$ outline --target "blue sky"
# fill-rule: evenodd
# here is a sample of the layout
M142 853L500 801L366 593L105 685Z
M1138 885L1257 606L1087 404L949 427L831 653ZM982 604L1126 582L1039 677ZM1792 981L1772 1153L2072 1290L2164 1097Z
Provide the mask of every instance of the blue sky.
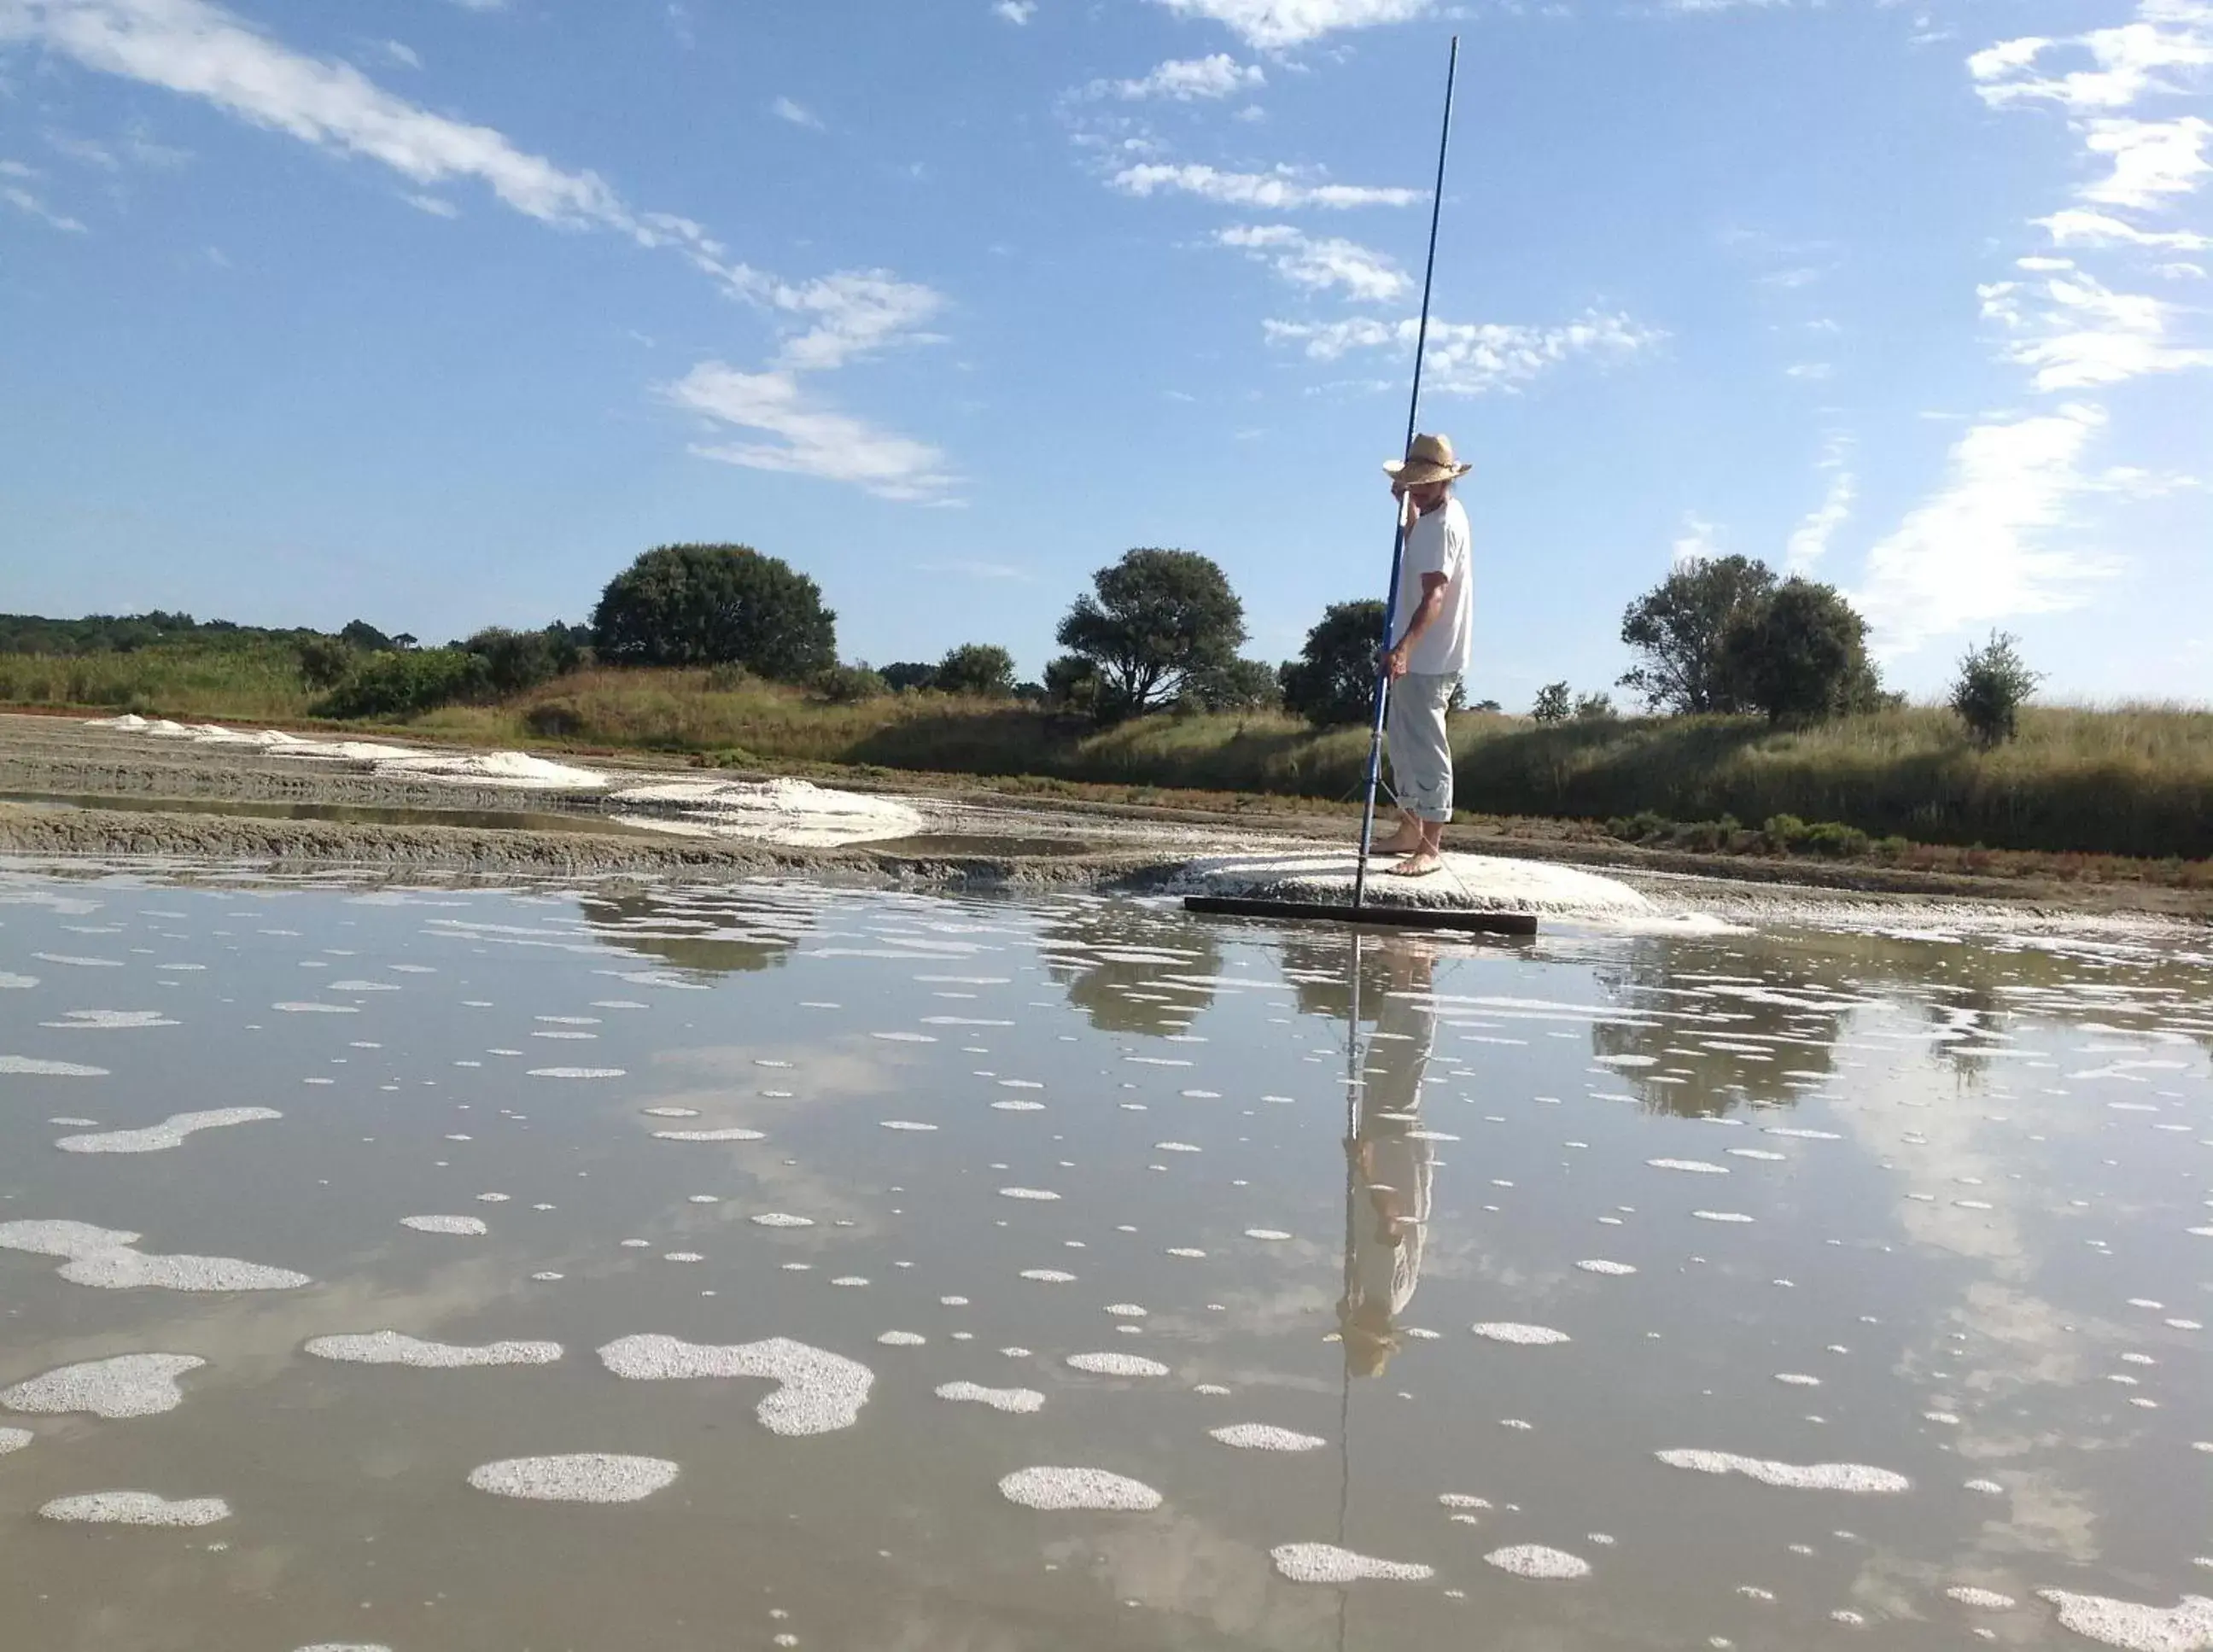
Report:
M744 540L812 573L838 613L842 652L879 662L997 640L1039 669L1057 619L1093 570L1137 544L1211 554L1245 597L1255 655L1285 658L1327 601L1381 592L1391 530L1379 465L1400 442L1447 38L1463 39L1424 418L1478 465L1462 491L1478 539L1476 695L1522 707L1545 680L1600 687L1624 668L1620 610L1680 557L1740 551L1837 582L1868 613L1891 680L1924 694L1992 626L2016 631L2059 698L2208 697L2213 676L2212 6L2187 0L1635 0L1448 6L1428 0L999 0L712 6L704 0L332 0L310 8L170 0L0 1L0 608L63 613L171 607L267 624L372 622L430 638L586 614L601 584L643 547L674 539Z

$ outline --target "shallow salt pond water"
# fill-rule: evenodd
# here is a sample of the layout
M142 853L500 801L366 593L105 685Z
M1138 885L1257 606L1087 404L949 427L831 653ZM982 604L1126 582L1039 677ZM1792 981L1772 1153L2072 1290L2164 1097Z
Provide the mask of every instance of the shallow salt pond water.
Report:
M0 1647L58 1652L833 1648L1959 1647L2213 1647L2213 965L2181 945L1953 934L1622 935L1560 925L1528 944L1193 922L1167 905L1081 896L963 899L791 884L408 891L174 869L104 875L0 870Z

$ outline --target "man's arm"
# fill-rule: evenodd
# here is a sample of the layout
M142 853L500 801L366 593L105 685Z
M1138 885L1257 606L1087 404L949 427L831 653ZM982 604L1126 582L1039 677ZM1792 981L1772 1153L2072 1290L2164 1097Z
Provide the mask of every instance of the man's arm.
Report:
M1411 648L1428 626L1442 613L1448 576L1442 572L1424 572L1422 576L1423 594L1403 637L1399 638L1387 655L1386 668L1393 681L1407 673Z

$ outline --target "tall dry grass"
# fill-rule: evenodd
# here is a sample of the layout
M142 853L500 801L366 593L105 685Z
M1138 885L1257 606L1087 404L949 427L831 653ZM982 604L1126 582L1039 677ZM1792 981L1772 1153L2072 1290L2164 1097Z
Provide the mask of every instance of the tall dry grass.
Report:
M158 645L132 650L70 655L0 654L0 704L92 708L180 718L300 719L314 694L301 676L296 651L288 644L252 640L219 647L203 644Z

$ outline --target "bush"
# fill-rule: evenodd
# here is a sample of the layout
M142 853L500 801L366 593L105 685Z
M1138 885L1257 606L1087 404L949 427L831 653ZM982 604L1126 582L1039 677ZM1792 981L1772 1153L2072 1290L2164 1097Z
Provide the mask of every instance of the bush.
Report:
M1576 697L1572 716L1577 721L1604 721L1614 719L1618 714L1609 694L1600 692Z
M881 698L892 692L883 676L863 664L833 666L818 676L814 686L832 704L850 704Z
M1043 686L1047 704L1058 709L1089 715L1095 711L1100 691L1100 678L1093 661L1076 655L1063 655L1047 663Z
M1553 724L1566 722L1572 713L1572 702L1569 685L1564 681L1558 681L1540 688L1530 714L1532 720L1540 724Z
M1835 822L1821 822L1808 827L1803 834L1801 845L1808 851L1835 858L1856 858L1867 853L1870 841L1867 833L1855 827Z
M743 545L663 546L645 552L607 585L592 619L594 647L600 658L619 664L684 666L735 662L771 680L809 680L835 665L834 613L823 606L818 585L783 562Z
M474 634L460 647L485 661L488 681L494 692L502 695L518 693L575 670L585 663L584 634L581 627L574 628L558 623L540 631L521 631L494 626Z
M1688 715L1747 710L1741 686L1734 680L1724 648L1727 633L1740 615L1756 609L1775 588L1775 575L1762 562L1735 555L1688 561L1625 611L1620 639L1643 655L1643 661L1619 680L1643 697L1649 709Z
M1206 711L1229 711L1271 709L1280 704L1282 692L1277 670L1262 661L1240 658L1191 679L1177 703L1179 707Z
M1015 686L1015 661L1006 649L992 644L966 643L948 650L934 670L929 686L947 692L1003 698L1013 695ZM883 680L891 683L887 673Z
M1787 813L1771 815L1764 824L1763 833L1770 848L1786 852L1798 845L1806 837L1808 830L1805 821L1796 816Z
M1108 719L1136 714L1177 698L1191 680L1228 666L1246 637L1242 607L1219 566L1204 555L1179 550L1138 547L1094 576L1094 594L1081 594L1057 628L1056 642L1092 664L1099 685L1093 701L1094 713Z
M1866 623L1833 587L1793 576L1757 603L1740 607L1731 619L1722 648L1729 680L1772 724L1804 725L1838 716L1880 690L1865 651Z
M314 636L301 640L297 649L301 675L310 687L328 690L344 680L353 671L357 657L356 649L337 637Z
M1283 664L1278 674L1283 704L1316 727L1367 722L1371 718L1374 691L1379 671L1377 655L1382 635L1385 609L1381 600L1369 599L1332 604L1307 635L1298 660Z
M880 668L880 674L892 690L902 692L935 686L938 667L925 662L913 661L896 661Z
M2017 652L2018 638L2012 634L1993 631L1986 644L1963 655L1948 703L1966 726L1971 739L1980 749L1990 750L2016 737L2020 708L2042 681L2042 674L2030 670Z
M533 704L524 711L522 719L525 728L532 734L541 738L573 739L584 732L586 721L579 707L572 700L552 700Z
M376 716L401 718L412 716L445 704L482 696L491 688L488 668L481 656L460 649L435 649L381 652L367 655L347 679L309 709L316 716L349 719Z

